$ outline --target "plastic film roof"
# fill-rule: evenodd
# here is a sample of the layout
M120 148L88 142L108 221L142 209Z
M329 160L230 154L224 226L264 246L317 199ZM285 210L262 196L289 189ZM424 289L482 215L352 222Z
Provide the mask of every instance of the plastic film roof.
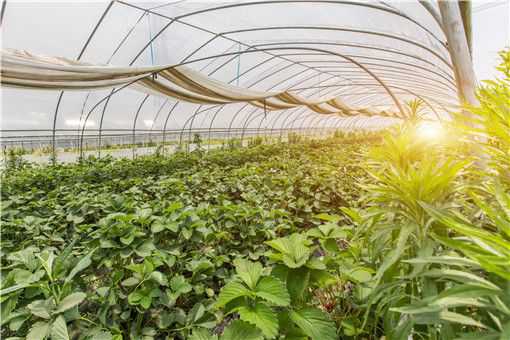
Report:
M417 98L424 100L426 116L435 120L457 105L455 81L443 33L434 19L419 2L311 1L181 1L163 2L7 2L3 9L3 48L26 50L33 54L63 57L93 64L123 66L184 65L213 79L247 89L270 92L288 91L312 101L335 97L354 107L369 107L373 110L399 112L406 101ZM56 91L3 88L3 107L2 130L29 130L66 131L81 127L90 134L100 131L155 131L193 129L229 129L357 128L378 128L394 123L397 119L386 117L346 117L316 113L305 106L272 111L242 103L219 105L200 105L165 97L148 95L129 86L112 94L112 89L88 91Z

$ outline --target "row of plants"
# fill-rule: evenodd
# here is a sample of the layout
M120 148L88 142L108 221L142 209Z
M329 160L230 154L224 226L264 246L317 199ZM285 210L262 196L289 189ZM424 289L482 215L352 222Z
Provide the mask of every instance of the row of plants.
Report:
M5 173L2 179L2 278L1 301L2 337L24 336L30 339L56 338L128 338L161 337L189 338L194 330L201 327L217 329L218 335L226 322L216 303L221 287L227 283L235 269L234 261L245 259L255 261L264 258L270 247L264 242L321 224L320 214L334 213L339 206L356 205L360 193L353 178L364 175L355 158L363 146L353 145L340 149L337 139L289 144L256 145L248 148L202 152L180 153L167 157L142 157L135 160L89 159L76 164L47 167L25 164Z

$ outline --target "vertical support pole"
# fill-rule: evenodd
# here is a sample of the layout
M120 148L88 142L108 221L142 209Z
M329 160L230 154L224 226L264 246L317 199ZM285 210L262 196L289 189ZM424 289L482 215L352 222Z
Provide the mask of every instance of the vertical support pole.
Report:
M439 1L438 3L443 22L444 28L448 43L448 47L452 61L454 67L458 85L458 93L461 103L468 103L472 105L478 105L478 101L475 95L475 87L476 81L472 61L470 55L459 6L456 1Z
M136 140L136 126L138 117L141 110L145 102L149 97L151 95L147 94L143 99L140 104L137 111L133 122L132 135L132 156L133 160L135 158Z
M470 55L472 59L472 7L471 0L463 0L459 1L459 7L461 14L463 25L470 54Z
M2 25L5 12L6 12L7 0L4 0L2 3L0 17L0 26Z
M236 86L239 86L240 70L241 52L241 45L239 42L238 47L238 52L239 52L237 56L237 71L236 82Z

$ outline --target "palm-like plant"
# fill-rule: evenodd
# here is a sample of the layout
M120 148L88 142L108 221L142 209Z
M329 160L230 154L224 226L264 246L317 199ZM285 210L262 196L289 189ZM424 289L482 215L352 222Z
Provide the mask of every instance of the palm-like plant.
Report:
M405 103L406 104L405 109L407 116L407 120L413 124L415 125L420 122L423 118L424 101L421 99L415 98L411 100L410 100Z

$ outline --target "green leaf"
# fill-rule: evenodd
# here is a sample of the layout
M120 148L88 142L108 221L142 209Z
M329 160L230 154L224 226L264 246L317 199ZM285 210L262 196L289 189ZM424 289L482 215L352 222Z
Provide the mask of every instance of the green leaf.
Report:
M149 309L151 305L152 301L152 297L150 296L144 295L140 300L140 305L145 309Z
M162 273L158 271L155 271L151 273L150 278L158 283L159 285L164 286L168 286L168 281L165 275Z
M345 274L352 280L356 282L361 283L369 282L372 278L372 270L368 268L359 267L348 271Z
M52 277L53 269L53 264L56 257L54 253L49 251L45 251L38 255L37 255L43 267L47 273L50 280L51 281L53 281L53 275Z
M11 315L9 318L10 320L2 320L2 323L6 323L6 321L10 322L9 323L9 328L10 330L15 332L19 330L27 319L31 316L27 313L25 313L20 315L12 317Z
M220 339L223 340L263 340L264 338L261 331L257 328L248 323L239 320L235 320L226 328L223 334Z
M232 281L223 287L220 292L216 304L217 307L222 307L231 301L240 297L245 296L249 296L253 293L241 283L236 281Z
M34 301L27 306L27 307L33 315L35 315L44 319L50 319L52 313L55 307L55 305L51 297L50 299L46 300L38 300Z
M126 287L130 287L138 284L141 281L138 278L134 277L129 277L121 282L121 285Z
M67 327L65 319L62 315L59 315L53 323L51 327L51 340L69 340L69 336L68 334Z
M151 232L154 233L158 233L166 229L165 226L165 222L160 220L156 220L151 226Z
M297 268L305 265L311 255L311 251L309 247L310 241L306 239L306 236L301 234L296 233L286 237L280 238L266 242L269 246L281 253L281 259L284 263L284 264L290 268Z
M288 306L290 303L290 296L288 292L285 284L281 281L273 277L263 277L259 282L256 287L255 291L255 295L256 295L275 305L280 306Z
M325 221L330 222L337 222L340 220L340 216L336 215L331 215L323 213L318 214L314 215L314 219L315 218Z
M26 337L26 340L42 340L46 338L49 332L50 327L49 323L45 322L37 322L32 325Z
M243 259L239 258L234 261L235 266L237 275L243 280L250 289L254 289L262 273L263 268L261 264L257 262L253 262Z
M86 297L87 296L85 293L81 292L77 292L69 295L64 298L59 304L57 308L56 313L61 313L75 306L80 304Z
M487 328L485 325L477 321L470 317L460 314L448 311L442 311L440 314L440 318L443 320L451 322L458 323L465 325L478 327L483 328Z
M477 283L494 290L498 291L502 290L500 288L491 282L480 277L472 273L458 270L448 269L433 269L423 273L422 275L428 277L432 277L444 279L448 278L454 280L458 281L462 283L463 282Z
M328 317L325 313L315 308L307 307L300 310L292 311L290 313L290 318L301 330L313 340L333 340L337 339L335 324Z
M112 335L110 332L106 331L98 331L94 333L90 339L91 340L112 340Z
M407 245L407 241L410 234L413 229L411 226L406 226L401 228L397 242L395 248L385 257L383 262L379 268L376 274L375 279L378 285L385 272L394 264L399 261L401 256L404 252Z
M76 265L73 268L65 279L66 283L70 282L76 275L88 267L92 263L91 259L93 252L94 254L95 249L80 259Z
M411 318L402 318L400 322L396 328L391 332L391 338L389 339L396 340L408 340L410 337L413 327L413 323Z
M170 286L172 290L175 294L179 295L187 293L191 291L193 287L189 284L185 277L181 275L178 275L173 277L170 281Z
M415 264L442 264L460 266L465 266L478 268L481 266L477 262L466 258L461 257L447 256L429 256L431 257L416 258L408 260L404 260L403 262Z
M152 251L156 249L156 248L153 243L152 240L146 240L139 246L135 249L135 252L138 256L143 257L149 257L152 253Z
M192 333L190 337L189 336L189 340L216 340L218 339L217 335L211 335L207 329L201 328L196 328L192 330Z
M310 269L304 267L300 267L302 268L290 269L288 271L286 280L288 291L291 297L293 302L295 303L303 299L307 288L310 282L311 273Z
M18 290L23 289L31 285L25 283L24 284L20 284L14 285L4 289L0 290L0 296L2 296Z
M266 337L270 338L274 338L278 333L278 322L277 315L272 311L270 307L265 304L261 302L257 302L252 306L241 306L236 309L240 316L240 319L247 322L252 324L258 327Z
M206 310L203 304L197 302L189 312L188 315L188 323L191 324L195 324L198 320L204 316Z
M503 326L501 332L501 338L499 339L506 339L510 338L510 321L509 321L504 325Z

